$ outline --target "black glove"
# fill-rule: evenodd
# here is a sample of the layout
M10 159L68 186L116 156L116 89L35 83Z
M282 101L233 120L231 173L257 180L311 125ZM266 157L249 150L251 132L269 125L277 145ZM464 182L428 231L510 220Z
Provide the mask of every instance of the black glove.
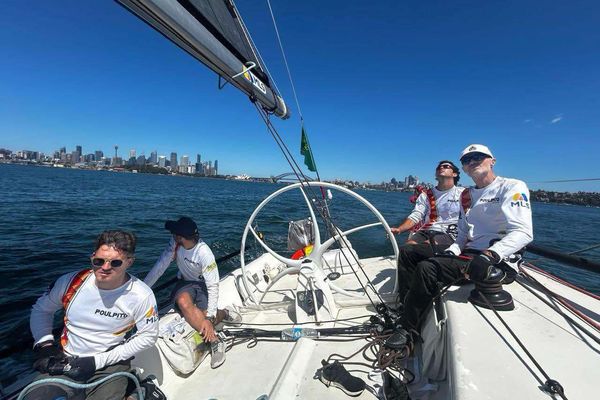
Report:
M42 373L48 373L51 366L65 359L66 357L62 350L60 346L52 341L48 341L39 344L34 347L34 359L33 368L38 371Z
M493 259L486 255L482 253L475 256L466 267L465 272L469 275L469 279L475 281L484 281L488 279L495 263Z
M85 382L89 380L94 374L96 370L95 360L93 356L88 356L84 357L68 357L68 362L64 368L64 375L76 381Z

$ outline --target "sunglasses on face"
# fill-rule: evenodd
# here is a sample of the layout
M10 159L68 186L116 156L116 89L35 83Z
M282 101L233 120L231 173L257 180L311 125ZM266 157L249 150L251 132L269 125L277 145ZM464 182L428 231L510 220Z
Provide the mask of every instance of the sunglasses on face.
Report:
M436 169L440 170L443 169L452 169L452 166L449 164L443 164L439 165Z
M479 154L475 154L469 155L466 156L461 159L461 164L463 165L467 165L471 163L472 162L479 162L489 157L489 156L480 153Z
M109 263L112 268L117 268L123 265L124 261L125 260L117 259L108 259L97 257L91 257L91 262L93 267L101 267L105 265L107 263Z

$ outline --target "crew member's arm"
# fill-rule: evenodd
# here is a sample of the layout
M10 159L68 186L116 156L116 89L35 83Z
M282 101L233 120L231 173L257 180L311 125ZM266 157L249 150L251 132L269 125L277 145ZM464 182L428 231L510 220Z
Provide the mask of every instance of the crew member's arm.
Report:
M54 313L62 308L62 297L70 281L77 272L64 275L57 279L41 297L36 302L32 307L30 319L30 327L34 341L34 345L47 341L51 341L54 339L52 333Z
M157 339L159 330L157 306L155 296L151 292L144 300L140 302L133 315L137 331L128 341L106 352L94 355L94 361L96 370L103 368L106 366L114 364L120 361L129 359L141 351L154 345Z
M202 267L202 274L206 284L208 296L207 317L215 317L217 310L219 291L219 274L216 262L210 249L207 251L202 253L200 260Z
M424 220L429 213L429 204L427 200L427 195L423 191L418 197L415 203L414 209L404 222L403 222L397 227L391 228L391 232L395 234L399 234L411 229L418 223Z
M175 242L172 237L167 247L163 252L153 267L144 279L144 283L151 288L162 275L171 263L175 258L175 250L176 246Z
M508 187L503 196L501 208L506 220L506 235L500 240L494 243L488 250L495 253L502 259L515 253L523 248L533 240L533 229L530 196L529 191L525 183L521 181L517 181L512 187Z

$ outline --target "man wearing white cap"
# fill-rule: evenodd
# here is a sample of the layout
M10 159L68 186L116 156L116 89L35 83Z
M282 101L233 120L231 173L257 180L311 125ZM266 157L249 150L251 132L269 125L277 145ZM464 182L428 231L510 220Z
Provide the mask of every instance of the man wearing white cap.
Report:
M464 190L461 196L461 208L456 242L445 251L446 255L434 257L418 263L405 301L406 321L411 327L418 328L421 316L441 287L459 279L464 275L473 281L484 281L498 278L499 269L493 267L517 252L533 240L531 208L529 200L529 191L524 181L496 176L493 170L496 160L488 147L480 144L473 144L463 149L460 159L464 171L473 179L475 186Z

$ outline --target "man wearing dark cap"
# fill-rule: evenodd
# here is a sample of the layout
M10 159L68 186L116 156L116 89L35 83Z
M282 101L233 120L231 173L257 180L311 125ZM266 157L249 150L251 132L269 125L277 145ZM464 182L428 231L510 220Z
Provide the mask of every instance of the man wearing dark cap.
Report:
M165 228L171 232L172 237L168 245L144 280L147 285L152 287L172 262L176 260L179 271L178 275L180 279L173 290L172 297L176 306L187 322L203 336L206 341L211 343L211 368L218 368L225 360L225 346L223 342L215 331L214 326L222 320L227 314L221 310L217 310L219 290L219 273L213 253L207 244L200 239L196 223L190 217L182 217L176 221L166 221Z

